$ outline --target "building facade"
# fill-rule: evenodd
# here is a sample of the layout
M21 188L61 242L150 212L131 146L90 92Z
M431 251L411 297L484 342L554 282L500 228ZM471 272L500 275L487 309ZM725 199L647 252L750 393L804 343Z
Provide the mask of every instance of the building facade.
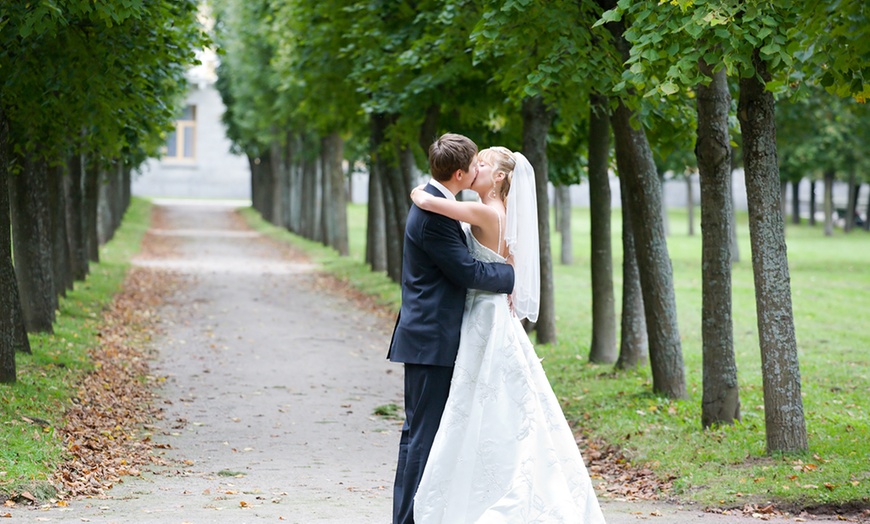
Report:
M230 153L231 143L227 137L221 117L225 109L219 94L215 87L217 56L210 50L205 50L199 56L202 64L191 69L187 74L191 87L183 110L176 123L176 130L168 136L162 157L148 160L133 177L132 190L134 195L148 197L170 197L216 199L238 199L249 200L251 196L250 172L247 157Z

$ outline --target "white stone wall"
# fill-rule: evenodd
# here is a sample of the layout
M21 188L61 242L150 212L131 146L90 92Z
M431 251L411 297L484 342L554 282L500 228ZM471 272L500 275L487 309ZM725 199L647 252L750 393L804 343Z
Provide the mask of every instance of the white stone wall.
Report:
M151 197L217 198L224 199L250 199L250 172L246 156L230 154L231 143L226 137L225 128L221 121L224 106L218 93L211 83L202 82L198 85L194 84L188 97L187 104L196 106L196 160L186 162L162 159L150 159L133 178L132 189L134 195Z

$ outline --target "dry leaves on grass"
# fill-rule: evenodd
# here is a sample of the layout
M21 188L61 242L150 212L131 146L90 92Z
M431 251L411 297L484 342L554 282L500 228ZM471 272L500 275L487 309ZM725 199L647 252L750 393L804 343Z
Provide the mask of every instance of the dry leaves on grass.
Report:
M587 468L602 497L617 498L624 500L652 500L665 499L672 488L673 477L661 478L651 469L642 465L635 465L621 448L597 438L593 439L582 433L576 433L576 440L586 462Z
M56 473L55 483L61 497L97 496L127 475L139 475L141 466L161 461L150 453L153 446L149 437L141 433L141 427L161 413L152 403L151 383L155 380L149 374L148 357L142 349L156 326L155 309L177 284L177 279L170 273L134 268L127 277L122 292L116 296L109 309L104 312L99 334L100 346L90 351L96 369L84 378L65 418L65 425L61 431L64 444L71 456Z

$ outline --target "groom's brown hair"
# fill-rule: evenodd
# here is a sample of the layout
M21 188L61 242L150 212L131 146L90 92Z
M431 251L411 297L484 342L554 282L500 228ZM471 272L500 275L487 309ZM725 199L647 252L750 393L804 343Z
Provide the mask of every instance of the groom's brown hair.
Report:
M476 144L468 138L462 135L450 133L446 133L437 139L429 148L429 164L432 177L439 182L448 181L457 170L467 170L478 150Z

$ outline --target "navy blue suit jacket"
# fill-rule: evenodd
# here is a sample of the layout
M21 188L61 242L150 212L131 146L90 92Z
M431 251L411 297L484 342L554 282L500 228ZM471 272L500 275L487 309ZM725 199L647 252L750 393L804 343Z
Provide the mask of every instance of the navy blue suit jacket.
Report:
M499 293L511 293L514 285L514 269L507 264L479 262L469 254L466 239L459 222L439 214L431 213L412 205L407 218L404 239L402 277L402 303L388 354L390 361L405 363L444 366L454 366L459 343L461 324L467 289L478 289ZM428 183L424 190L434 196L444 198L444 194Z

